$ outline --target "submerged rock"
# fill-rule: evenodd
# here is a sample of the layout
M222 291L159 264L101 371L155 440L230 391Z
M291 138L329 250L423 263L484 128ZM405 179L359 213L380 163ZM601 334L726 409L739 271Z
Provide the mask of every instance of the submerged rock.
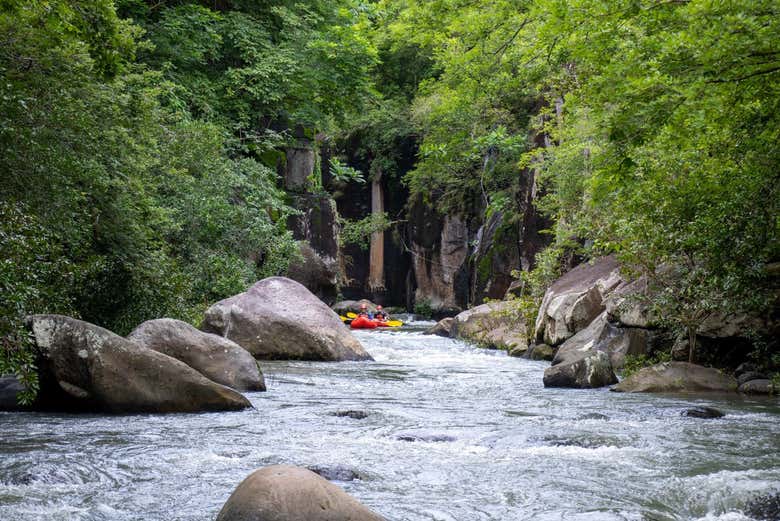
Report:
M451 337L451 331L454 320L454 317L449 317L441 320L436 324L427 330L422 334L427 335L434 335L444 337Z
M734 392L737 388L736 379L723 373L718 370L684 362L667 362L644 368L619 383L612 390L618 392Z
M400 441L415 442L452 442L456 440L454 436L443 434L410 433L405 433L398 435L396 439Z
M203 330L226 337L249 351L256 359L288 359L328 361L373 360L363 347L343 324L337 314L299 283L283 277L272 277L259 281L245 292L214 304L206 312L203 325Z
M370 414L368 412L359 410L343 410L332 413L333 416L340 417L347 417L359 420L367 418Z
M328 466L315 465L307 468L318 475L330 481L340 481L345 482L365 479L360 473L342 465Z
M775 491L755 497L749 501L745 509L745 513L753 519L760 521L780 521L780 492Z
M546 369L544 373L543 382L545 387L590 388L596 388L614 384L618 381L608 357L604 352L599 352L584 353L579 357Z
M216 382L238 390L249 391L266 391L264 379L255 360L249 352L237 344L221 336L203 332L184 322L172 319L158 319L145 322L139 326L129 335L128 339L145 347L180 360L210 379Z
M714 408L708 407L693 407L695 408L687 409L680 414L683 416L706 419L710 419L723 417L724 413Z
M139 345L98 326L60 315L33 315L27 320L39 353L41 389L39 396L39 406L46 408L72 410L95 410L119 413L156 412L190 412L236 410L252 407L249 401L240 394L207 378L181 361Z
M286 465L274 465L256 471L248 477L237 487L218 514L217 521L383 521L382 517L371 511L340 488L310 470Z

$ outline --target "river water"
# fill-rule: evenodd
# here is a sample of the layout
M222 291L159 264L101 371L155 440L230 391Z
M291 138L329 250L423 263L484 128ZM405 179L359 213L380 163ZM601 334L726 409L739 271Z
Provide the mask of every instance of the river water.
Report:
M263 365L270 392L248 394L256 409L232 413L118 416L0 413L0 520L213 520L227 498L242 479L259 467L281 463L343 471L339 485L389 520L506 520L714 520L733 521L749 519L738 512L751 496L780 488L780 409L776 400L695 398L610 393L606 390L544 390L541 376L548 363L509 358L500 352L477 349L458 341L401 331L358 332L358 336L377 361L368 363L322 363L276 362ZM681 418L680 411L694 405L714 405L727 414L720 420ZM346 409L367 412L364 420L333 415Z

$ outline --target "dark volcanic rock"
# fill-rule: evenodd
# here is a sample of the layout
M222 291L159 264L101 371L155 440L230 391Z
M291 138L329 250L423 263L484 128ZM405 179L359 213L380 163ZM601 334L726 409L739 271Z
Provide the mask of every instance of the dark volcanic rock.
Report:
M690 417L706 419L710 419L723 417L724 415L722 412L714 408L708 407L693 407L695 408L688 409L682 412L681 415Z
M758 521L780 521L780 492L770 492L770 493L758 496L749 501L745 509L745 514Z
M347 417L359 420L367 418L370 414L368 412L359 410L343 410L332 413L333 416L340 417Z

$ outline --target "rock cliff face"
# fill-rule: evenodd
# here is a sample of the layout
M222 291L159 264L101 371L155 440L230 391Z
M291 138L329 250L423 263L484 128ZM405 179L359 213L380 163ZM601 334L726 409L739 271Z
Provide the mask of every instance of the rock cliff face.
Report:
M335 202L331 197L323 194L300 194L292 197L292 205L301 213L288 218L288 226L293 232L294 238L301 241L301 250L302 260L291 264L288 270L288 277L299 282L326 303L331 304L335 302L342 277L340 270L340 256L338 215Z
M469 236L467 224L456 216L439 216L433 211L417 203L412 209L409 229L411 240L412 260L416 285L415 301L418 306L427 305L435 312L445 314L454 314L467 307L468 301L468 276Z
M521 269L519 244L518 227L508 222L504 212L494 212L477 231L471 266L471 277L470 300L472 304L482 302L485 298L492 299L502 299L513 281L512 271Z

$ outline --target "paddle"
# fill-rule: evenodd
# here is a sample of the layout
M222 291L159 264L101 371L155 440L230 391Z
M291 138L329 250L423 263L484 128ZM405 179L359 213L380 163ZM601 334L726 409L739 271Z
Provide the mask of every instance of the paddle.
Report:
M342 315L339 316L343 323L344 322L345 322L349 320L348 318Z
M358 315L356 313L352 312L347 312L346 316L351 319L357 318Z
M390 320L385 322L385 324L389 327L399 327L403 325L403 322L399 320Z

